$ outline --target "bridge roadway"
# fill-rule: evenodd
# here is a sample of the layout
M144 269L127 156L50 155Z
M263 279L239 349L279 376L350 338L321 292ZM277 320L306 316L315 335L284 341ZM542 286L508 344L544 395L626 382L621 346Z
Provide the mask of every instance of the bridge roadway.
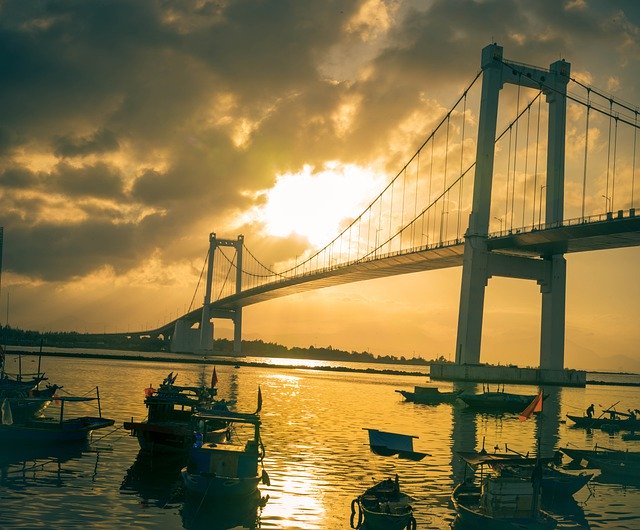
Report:
M440 244L428 245L408 251L374 255L366 259L324 268L291 278L283 279L246 290L211 303L209 315L213 318L228 318L236 309L269 300L306 291L371 279L430 270L459 266L463 265L464 239L457 239ZM489 250L500 253L537 258L562 253L571 253L628 247L640 245L640 216L635 215L635 210L628 210L580 219L569 220L557 225L544 225L509 231L496 232L489 235L487 245ZM151 335L172 333L175 320L157 329L140 333ZM201 321L201 307L179 318L193 323Z

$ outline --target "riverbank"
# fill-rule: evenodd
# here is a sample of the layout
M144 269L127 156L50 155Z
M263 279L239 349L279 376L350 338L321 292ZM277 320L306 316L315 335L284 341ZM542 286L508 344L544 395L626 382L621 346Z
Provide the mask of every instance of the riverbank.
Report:
M245 361L240 359L234 360L212 356L198 358L194 357L148 356L131 354L127 355L107 353L92 353L80 352L76 353L44 351L40 352L20 350L7 350L8 354L27 356L57 357L81 359L105 359L147 362L160 362L188 364L227 365L239 367L246 366L261 368L274 368L274 364L267 362ZM278 364L278 368L328 371L335 372L370 373L389 375L416 376L425 376L425 372L387 369L363 368L357 368L342 366L316 365Z
M136 353L128 351L124 353L60 351L42 351L9 349L6 353L15 355L89 359L101 359L124 360L143 362L161 362L185 364L228 365L229 366L267 368L272 369L275 365L282 369L297 370L312 370L332 372L363 373L404 376L430 377L425 371L404 370L389 368L374 368L370 366L360 368L351 366L320 364L313 364L321 361L316 361L308 359L296 359L296 364L286 362L274 364L274 360L281 360L277 358L264 358L271 360L262 362L254 360L236 359L223 356L215 356L197 357L190 355L179 356L174 354L155 355L147 352ZM586 385L634 387L640 387L640 378L639 374L594 372L587 374ZM624 376L635 380L619 381L618 376ZM610 380L600 378L603 376L610 376ZM413 365L402 365L408 368Z

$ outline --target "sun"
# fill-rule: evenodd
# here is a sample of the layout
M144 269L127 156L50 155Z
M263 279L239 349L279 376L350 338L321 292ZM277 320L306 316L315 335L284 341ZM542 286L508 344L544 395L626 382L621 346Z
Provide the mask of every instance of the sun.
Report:
M267 199L256 213L256 217L263 222L268 235L284 237L294 234L306 237L313 246L320 247L328 243L340 232L345 220L350 220L359 215L374 197L384 184L386 177L372 170L355 165L331 162L325 164L321 170L315 172L313 167L307 165L299 172L279 175L273 188L263 193Z

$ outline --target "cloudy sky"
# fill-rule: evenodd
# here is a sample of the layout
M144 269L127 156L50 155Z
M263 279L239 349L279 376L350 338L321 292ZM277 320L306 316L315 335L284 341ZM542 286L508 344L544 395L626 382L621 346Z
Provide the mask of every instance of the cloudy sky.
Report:
M40 1L0 0L0 226L5 227L0 322L37 330L122 331L152 327L174 318L188 306L197 282L210 231L231 239L243 233L247 246L265 263L282 263L322 246L341 222L358 214L408 158L479 69L481 48L494 41L505 47L505 57L543 66L564 57L579 77L628 101L640 104L640 6L635 1L543 0L534 1L448 0L225 1L189 0ZM244 312L243 337L300 346L311 345L407 356L450 356L454 348L461 270L454 269L372 281L298 295L249 307ZM568 256L567 365L581 368L640 369L638 354L640 281L637 273L638 249ZM486 296L483 360L538 364L540 299L536 284L492 278ZM229 323L216 322L216 336L229 336Z

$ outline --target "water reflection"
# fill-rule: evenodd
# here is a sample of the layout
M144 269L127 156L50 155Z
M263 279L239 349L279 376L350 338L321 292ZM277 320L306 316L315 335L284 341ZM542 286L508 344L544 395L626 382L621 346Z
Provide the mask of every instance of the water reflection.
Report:
M183 495L180 473L184 460L182 456L164 455L159 459L144 451L140 451L135 460L124 476L120 489L122 494L136 494L140 499L140 504L144 506L152 506L163 508L182 501Z
M184 529L195 530L203 529L212 530L227 530L232 528L255 529L260 527L260 517L262 509L268 501L268 496L262 496L258 491L247 497L233 499L214 503L204 502L196 498L186 498L180 513Z
M75 460L79 460L88 449L86 444L71 444L66 447L30 447L0 446L0 486L17 491L35 488L51 487L60 488L67 486L74 479L73 474L69 472L69 463ZM99 459L99 453L95 452L96 459L91 480L95 480Z

